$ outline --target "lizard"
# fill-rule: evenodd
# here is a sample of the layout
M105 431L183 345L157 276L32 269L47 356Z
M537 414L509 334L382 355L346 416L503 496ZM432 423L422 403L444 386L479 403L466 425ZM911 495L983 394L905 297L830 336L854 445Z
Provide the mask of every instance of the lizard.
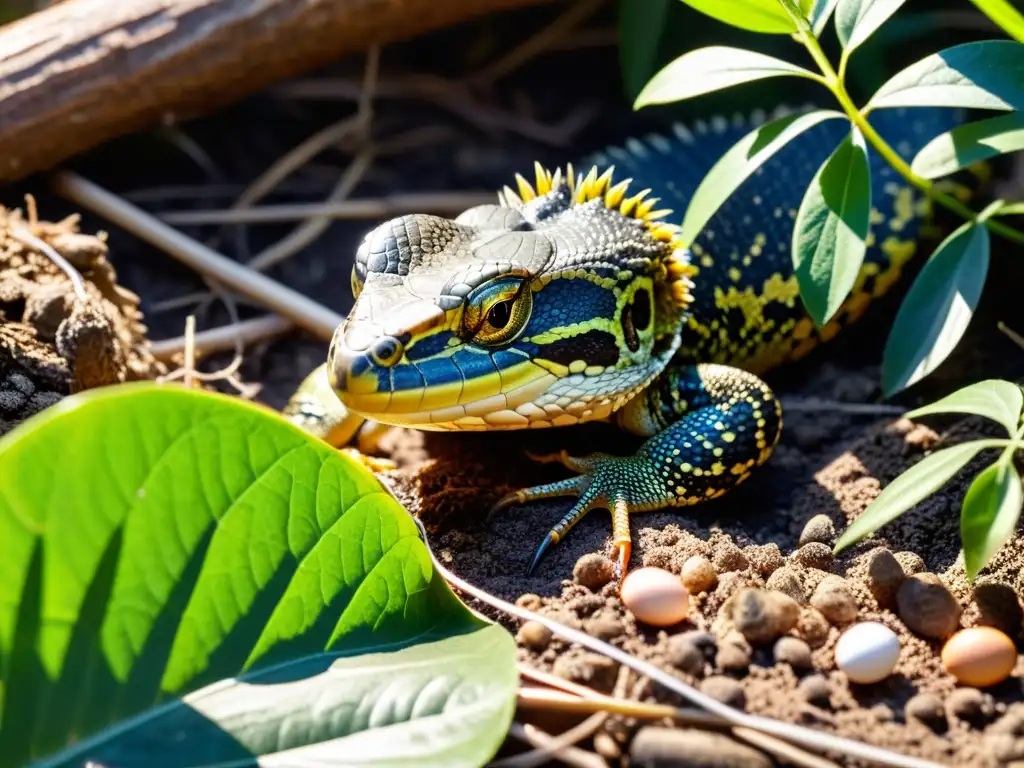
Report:
M610 510L616 573L621 584L632 553L630 514L697 504L726 495L769 459L782 433L781 402L761 376L805 355L856 321L900 279L934 221L932 204L869 147L872 205L866 256L850 294L830 321L817 327L802 304L791 254L793 225L803 194L821 165L851 130L846 120L825 120L782 148L739 186L687 246L672 212L684 210L701 179L724 152L767 117L763 113L672 125L666 132L635 137L584 158L578 174L571 163L552 171L536 163L532 181L518 173L493 203L472 207L453 219L423 214L400 215L371 229L357 248L350 276L354 305L333 336L325 363L311 372L282 410L295 424L338 447L346 445L364 421L436 431L540 429L604 420L646 439L633 455L532 456L539 461L559 461L575 474L559 481L518 490L499 499L494 509L562 496L576 499L542 539L528 570L594 508ZM915 108L878 111L871 116L873 125L907 161L935 135L963 122L958 109ZM964 201L972 195L971 185L951 185Z

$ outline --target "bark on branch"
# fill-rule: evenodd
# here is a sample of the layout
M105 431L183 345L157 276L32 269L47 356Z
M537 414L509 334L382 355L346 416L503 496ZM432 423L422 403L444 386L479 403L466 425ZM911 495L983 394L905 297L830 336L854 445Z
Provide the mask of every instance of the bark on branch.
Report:
M545 3L549 0L68 0L0 29L0 181L11 181L55 166L64 159L114 137L154 125L168 116L199 113L374 44L385 45L486 14L516 7Z

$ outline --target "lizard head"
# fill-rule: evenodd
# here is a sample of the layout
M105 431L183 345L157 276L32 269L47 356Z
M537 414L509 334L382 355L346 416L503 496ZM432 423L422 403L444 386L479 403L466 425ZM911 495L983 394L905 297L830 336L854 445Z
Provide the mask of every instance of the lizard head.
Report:
M611 170L574 178L572 167L552 173L537 165L534 185L517 175L518 193L505 186L496 204L473 207L453 220L427 215L406 215L381 224L367 235L357 251L351 278L355 305L332 339L327 366L329 383L350 411L379 422L431 430L513 429L565 425L606 418L646 386L663 369L676 349L691 294L689 253L678 241L679 228L661 220L671 211L653 210L657 201L643 192L630 195L629 180L613 185Z

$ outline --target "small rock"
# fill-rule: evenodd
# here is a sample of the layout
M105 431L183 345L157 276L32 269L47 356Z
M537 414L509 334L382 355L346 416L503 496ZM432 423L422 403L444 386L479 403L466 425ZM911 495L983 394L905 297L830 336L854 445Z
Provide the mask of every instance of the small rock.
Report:
M829 571L832 565L834 560L831 548L826 544L819 542L810 542L802 546L793 553L794 560L807 568L813 568L818 570Z
M681 581L690 594L699 594L712 588L717 580L717 573L712 563L706 558L700 555L694 555L685 561L681 570Z
M785 636L778 639L773 648L773 655L776 662L790 665L795 670L800 671L809 669L813 666L810 646L804 641L795 637Z
M736 676L745 675L749 670L751 660L752 650L744 637L738 633L733 633L720 644L715 658L717 669L721 672Z
M745 695L742 685L737 681L729 677L718 675L707 677L700 685L700 691L716 700L738 709L743 710L746 704Z
M675 635L668 639L666 647L666 659L674 666L684 672L696 677L702 676L708 659L706 652L698 643L692 635L703 635L707 633L694 632ZM714 638L710 637L713 644Z
M923 724L936 733L944 733L948 727L945 710L942 701L937 695L930 693L919 693L908 700L905 706L905 716L907 720L915 720Z
M766 589L784 594L801 604L805 603L807 599L806 592L798 574L792 567L782 567L775 571L766 581Z
M926 569L926 565L924 561L918 554L908 551L894 552L895 559L899 562L905 573L908 576L924 572Z
M785 559L778 545L773 542L765 545L752 545L744 548L744 554L754 571L763 578L767 578L785 564Z
M818 707L826 707L831 705L830 697L832 691L831 685L827 678L823 675L819 674L814 674L808 676L801 680L796 688L806 701Z
M1006 584L997 582L985 582L974 586L974 599L979 611L979 624L995 627L1011 637L1015 637L1020 634L1024 613L1016 593L1013 588Z
M683 728L671 728L649 725L641 728L631 742L629 764L642 768L772 768L773 762L761 752L738 742L723 734L714 731Z
M618 665L610 659L602 655L594 653L567 653L558 657L554 663L552 669L553 673L561 678L588 685L602 692L608 693L613 689L617 675Z
M713 555L713 563L718 573L741 571L745 570L749 567L749 563L746 557L740 549L735 544L729 543L725 543L716 548Z
M30 396L35 393L35 386L31 380L23 374L15 371L11 371L6 378L3 387L5 389L13 389L27 396Z
M530 593L525 593L517 598L516 603L517 606L534 612L540 609L542 605L541 599L538 595Z
M962 609L956 599L937 576L931 573L920 573L908 577L897 590L896 599L897 613L911 631L923 636L940 640L949 637L959 628Z
M516 636L516 641L520 644L528 648L535 650L542 650L546 648L552 639L553 633L545 625L533 620L524 623L519 629Z
M818 514L811 518L805 526L799 538L798 545L801 547L809 543L815 542L825 544L830 544L835 538L836 533L834 524L832 520L828 515L822 514Z
M10 415L16 415L24 407L28 400L26 395L16 390L10 389L0 390L0 413L4 413Z
M837 576L828 576L820 582L810 600L810 604L819 611L829 621L834 624L845 624L853 621L857 618L858 608L853 593L845 579Z
M585 622L584 627L588 634L599 639L607 641L617 638L624 634L624 626L621 620L614 616L607 613L603 613L592 618Z
M598 591L614 578L614 565L610 559L599 553L590 553L579 558L574 566L573 575L575 581L585 587L593 591Z
M899 587L906 578L904 570L891 551L885 548L879 548L869 553L867 560L867 584L880 607L892 607L895 602L895 596Z
M994 707L991 697L974 688L958 688L949 694L946 699L946 708L949 715L976 727L982 726L994 713Z
M793 628L796 624L799 617L799 605L789 597L780 593L749 587L741 590L729 600L723 610L728 610L727 615L746 639L753 643L768 643Z
M821 648L827 641L831 630L831 626L823 614L814 607L802 609L796 629L799 636L812 648Z

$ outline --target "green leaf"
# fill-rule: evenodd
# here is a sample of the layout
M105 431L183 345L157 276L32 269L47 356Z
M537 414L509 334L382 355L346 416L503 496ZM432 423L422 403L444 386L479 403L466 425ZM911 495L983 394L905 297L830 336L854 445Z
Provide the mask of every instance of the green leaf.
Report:
M682 225L682 241L691 244L715 213L743 182L777 152L802 133L828 119L845 118L844 113L827 110L817 110L803 114L787 115L760 126L747 134L721 157L704 177L690 200Z
M938 247L916 277L898 311L883 352L882 383L887 397L932 373L952 351L967 328L982 293L989 264L990 243L987 227L969 221L949 235Z
M996 216L1007 216L1024 215L1024 202L1016 202L1014 203L1004 203L992 214Z
M845 51L851 52L862 44L879 28L904 4L905 0L839 0L835 20L837 35Z
M837 5L840 0L807 0L800 5L811 24L815 37L820 37L825 28Z
M905 417L909 419L915 419L925 415L944 413L961 413L977 415L988 418L1002 425L1011 437L1016 433L1021 417L1021 411L1024 406L1024 395L1018 385L1003 380L991 379L969 385L935 402L908 412Z
M1020 478L1011 459L1001 459L980 473L971 484L965 496L961 513L961 532L967 578L971 582L1015 532L1019 519L1024 498Z
M1003 154L1024 150L1024 113L1013 112L959 126L937 136L918 152L912 163L912 169L921 177L932 179L950 174L975 163Z
M1007 0L971 0L974 4L1005 32L1018 41L1024 42L1024 16Z
M797 32L797 26L782 7L777 0L730 0L726 2L719 0L682 0L689 6L717 20L735 27L755 32L773 34L791 34Z
M683 100L748 82L781 76L796 76L813 77L812 72L779 59L752 51L724 46L710 46L685 53L664 67L648 82L635 101L634 108Z
M826 323L838 309L854 284L864 258L870 223L871 199L870 171L865 142L858 129L852 126L850 134L821 166L804 195L794 226L792 257L802 299L810 314L819 325Z
M436 572L413 519L365 468L261 406L229 397L176 386L141 383L100 389L68 397L0 438L0 765L21 765L66 746L56 764L80 765L91 759L107 765L147 764L133 749L172 750L198 763L227 762L294 751L368 750L374 765L414 764L480 765L499 748L513 713L517 678L512 637L483 622L460 603ZM463 665L433 660L431 681L402 663L459 647L458 637L473 643L476 655ZM479 728L467 733L461 723L470 711ZM325 696L347 708L319 707ZM334 684L324 694L327 671Z
M847 529L839 538L834 548L837 553L875 532L918 504L945 484L983 449L991 446L986 440L976 440L936 451L908 469L887 485L870 505Z
M1019 110L1024 108L1024 46L1014 41L997 40L966 43L952 47L931 55L909 66L888 80L872 97L868 105L870 109L893 107L922 106L955 107L1006 110Z

